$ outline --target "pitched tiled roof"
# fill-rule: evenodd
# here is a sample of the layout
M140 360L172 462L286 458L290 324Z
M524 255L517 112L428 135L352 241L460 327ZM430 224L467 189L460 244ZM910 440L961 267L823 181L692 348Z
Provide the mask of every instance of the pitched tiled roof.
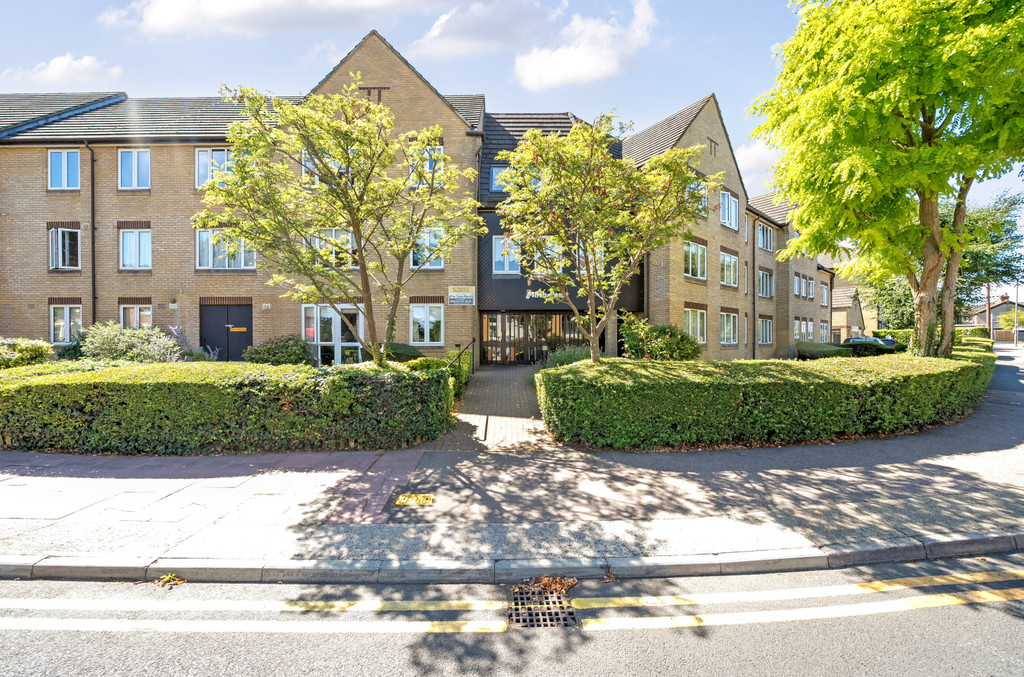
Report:
M623 155L632 159L637 166L642 165L651 158L673 148L705 105L713 97L709 96L623 140L622 149Z
M481 130L484 118L485 98L483 94L477 94L475 95L444 95L443 97L456 112L476 130Z
M748 201L748 205L768 216L771 219L781 225L787 224L789 220L789 214L795 209L795 205L787 202L776 204L775 199L775 194L770 193L750 198Z
M0 95L0 138L17 133L21 130L63 118L97 106L107 105L125 97L123 92L90 92L86 93L1 94Z
M833 308L847 308L852 306L854 299L857 295L857 288L853 286L848 287L835 287L833 290L832 304Z

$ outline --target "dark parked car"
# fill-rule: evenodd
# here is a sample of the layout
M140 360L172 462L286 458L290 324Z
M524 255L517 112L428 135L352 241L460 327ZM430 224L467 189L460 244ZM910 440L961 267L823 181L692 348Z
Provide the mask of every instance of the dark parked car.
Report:
M866 337L863 336L859 337L850 337L843 341L843 344L866 343L873 343L883 345L890 347L895 347L896 343L894 339L883 339L875 337Z

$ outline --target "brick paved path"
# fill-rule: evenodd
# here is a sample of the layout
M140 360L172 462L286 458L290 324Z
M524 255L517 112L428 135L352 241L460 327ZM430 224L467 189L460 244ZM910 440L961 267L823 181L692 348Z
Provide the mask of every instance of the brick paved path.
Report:
M536 368L523 366L483 366L474 373L457 415L458 423L456 429L437 440L417 446L418 450L472 451L479 450L559 450L565 448L552 440L541 418L535 391L531 384Z

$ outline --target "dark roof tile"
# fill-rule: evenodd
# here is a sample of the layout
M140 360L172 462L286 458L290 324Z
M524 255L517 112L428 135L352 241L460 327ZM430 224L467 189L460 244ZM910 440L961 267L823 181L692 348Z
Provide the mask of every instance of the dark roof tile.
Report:
M765 214L772 220L781 225L786 225L789 220L789 214L795 209L795 205L787 202L776 203L776 196L772 193L749 198L748 205Z
M76 114L91 107L109 104L125 97L123 92L87 92L80 93L0 94L0 138L17 133L22 128L57 120Z
M711 100L711 95L697 102L635 134L624 139L622 143L622 152L624 156L630 158L638 166L642 165L652 158L674 147L707 102Z

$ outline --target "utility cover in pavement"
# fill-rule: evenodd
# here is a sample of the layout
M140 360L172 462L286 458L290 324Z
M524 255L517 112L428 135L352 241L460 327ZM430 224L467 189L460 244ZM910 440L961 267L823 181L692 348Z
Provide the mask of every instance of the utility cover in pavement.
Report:
M395 505L401 506L408 505L433 505L435 494L401 494L396 500Z
M508 610L508 622L510 627L532 628L555 627L574 627L577 622L575 611L568 597L562 594L536 589L514 589L511 592Z

